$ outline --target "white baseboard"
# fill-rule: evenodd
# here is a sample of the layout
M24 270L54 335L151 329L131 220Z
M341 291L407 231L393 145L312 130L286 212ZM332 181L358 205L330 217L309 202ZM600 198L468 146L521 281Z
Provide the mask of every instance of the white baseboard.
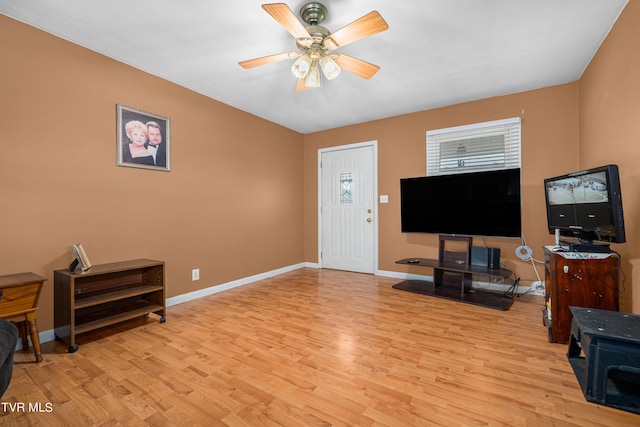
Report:
M39 332L38 336L39 336L40 343L43 343L56 340L55 339L55 331L52 329L48 330ZM20 338L17 343L16 350L22 350L23 348L22 341ZM29 344L31 349L33 348L30 336L28 336Z
M392 271L378 270L376 273L376 275L380 276L408 280L421 280L432 281L434 277L425 275L411 274L405 273Z
M265 279L306 267L311 267L305 263L300 263L263 273L214 286L169 298L166 301L167 307L179 304L220 292Z

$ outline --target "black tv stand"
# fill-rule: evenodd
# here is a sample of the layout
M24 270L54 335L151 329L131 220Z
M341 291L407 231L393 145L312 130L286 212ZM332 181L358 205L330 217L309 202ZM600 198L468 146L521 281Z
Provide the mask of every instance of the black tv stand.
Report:
M512 298L501 293L480 289L472 289L472 280L474 275L496 276L497 277L506 278L512 275L512 271L504 268L493 269L481 266L471 265L470 258L472 243L472 238L467 236L456 236L440 235L439 240L439 259L410 258L397 261L395 263L433 268L434 272L433 281L421 280L408 280L395 284L393 288L420 294L438 297L500 310L508 310L512 304ZM445 247L446 242L456 241L465 246L465 251L448 251Z

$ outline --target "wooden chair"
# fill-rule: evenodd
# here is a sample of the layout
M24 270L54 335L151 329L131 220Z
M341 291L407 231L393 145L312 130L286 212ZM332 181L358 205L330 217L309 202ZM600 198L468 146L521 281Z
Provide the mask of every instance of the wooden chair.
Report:
M29 331L30 335L36 362L42 362L42 357L40 347L39 335L36 323L36 314L39 297L45 278L33 273L20 273L10 275L0 276L0 318L8 320L13 320L20 332L24 349L28 349L27 328Z

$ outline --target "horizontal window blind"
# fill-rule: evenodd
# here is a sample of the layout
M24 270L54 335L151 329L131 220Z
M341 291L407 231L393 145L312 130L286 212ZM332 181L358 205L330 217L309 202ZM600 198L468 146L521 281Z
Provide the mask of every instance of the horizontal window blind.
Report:
M427 132L427 176L514 168L521 168L521 126L520 117L436 130Z

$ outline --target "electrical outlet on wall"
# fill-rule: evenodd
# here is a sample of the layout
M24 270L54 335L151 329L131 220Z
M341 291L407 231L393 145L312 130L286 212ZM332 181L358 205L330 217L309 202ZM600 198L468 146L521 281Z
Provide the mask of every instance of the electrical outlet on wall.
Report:
M545 295L545 282L543 281L536 281L531 284L531 291L527 293L533 295Z
M199 279L199 269L193 269L192 272L192 281L200 280Z

